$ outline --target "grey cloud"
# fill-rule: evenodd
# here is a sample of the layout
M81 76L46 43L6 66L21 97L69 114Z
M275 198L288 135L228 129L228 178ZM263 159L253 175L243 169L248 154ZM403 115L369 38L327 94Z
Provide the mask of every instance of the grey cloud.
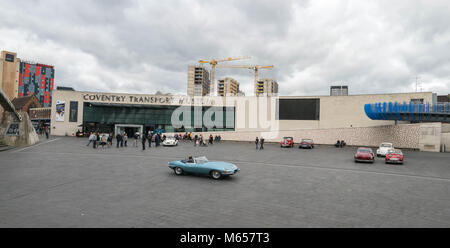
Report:
M449 16L450 8L448 1L378 1L374 2L358 1L257 1L133 1L11 1L2 1L0 27L0 49L16 49L20 57L52 63L56 63L56 82L65 85L72 84L76 89L121 92L165 92L182 93L186 91L187 64L195 64L198 60L250 54L254 59L237 61L230 64L248 64L275 65L274 70L261 71L261 77L274 77L279 82L281 95L328 94L330 84L340 83L349 84L351 93L373 93L414 91L414 77L420 75L424 88L443 94L450 92L450 64L448 48L450 44ZM253 74L246 70L219 69L215 78L229 76L237 78L248 95L252 94Z

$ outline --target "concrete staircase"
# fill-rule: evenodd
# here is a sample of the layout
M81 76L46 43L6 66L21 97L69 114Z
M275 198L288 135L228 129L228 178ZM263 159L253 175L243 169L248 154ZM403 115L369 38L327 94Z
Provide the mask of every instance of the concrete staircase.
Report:
M0 142L0 152L8 150L13 148L13 147L6 145Z

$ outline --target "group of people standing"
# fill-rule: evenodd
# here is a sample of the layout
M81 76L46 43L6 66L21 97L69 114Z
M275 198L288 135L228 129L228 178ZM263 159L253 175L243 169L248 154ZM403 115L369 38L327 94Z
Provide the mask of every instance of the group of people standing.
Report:
M256 148L258 151L258 144L259 146L260 151L262 149L264 149L264 139L263 137L259 138L257 136L255 140Z
M38 130L38 132L40 135L44 135L45 133L46 139L49 139L49 134L50 130L48 125L41 125Z
M152 148L152 142L154 142L156 147L160 146L160 143L166 139L166 135L161 135L161 133L154 133L148 130L148 133L141 134L138 132L135 133L133 137L134 139L133 146L137 148L140 139L142 146L142 150L146 150L146 144L148 141L148 148ZM204 138L202 134L198 135L193 135L191 131L191 133L181 134L175 134L174 137L178 140L182 139L185 140L190 140L194 141L194 146L207 146L208 144L213 145L214 142L221 142L221 136L219 135L213 136L211 133L208 138ZM93 142L93 148L95 149L100 146L103 148L106 146L109 148L113 146L113 137L114 137L112 133L106 134L101 134L98 132L91 132L89 136L89 141L87 145L88 147ZM116 139L116 147L127 147L128 141L128 134L124 132L120 133L117 133L115 137ZM263 139L262 138L261 149L263 149Z
M111 148L113 144L113 135L112 133L106 134L102 133L101 135L99 132L91 132L89 136L89 141L87 145L88 147L92 142L93 144L93 148L95 149L101 146L103 149L106 145L109 148ZM116 146L117 148L122 147L127 147L128 143L128 137L127 133L123 132L122 133L118 133L116 136Z
M207 146L205 139L204 139L202 134L198 135L195 135L194 138L194 146ZM213 145L214 139L214 138L211 133L209 137L207 140L208 144ZM218 141L217 137L216 140L217 141Z
M145 145L148 140L148 148L151 148L152 146L153 138L155 142L155 147L156 147L160 146L160 142L163 142L166 138L167 137L158 132L159 133L154 134L150 131L149 130L147 134L143 133L141 136L138 131L135 134L135 145L137 148L137 142L140 138L141 140L142 146L142 150L145 150Z
M341 148L345 146L347 144L343 141L345 140L337 140L337 142L333 145L336 147Z
M195 135L191 132L187 132L184 134L175 134L175 138L178 140L183 139L181 140L188 141L194 141L195 144L200 138L203 140L203 138L201 134L199 135ZM212 134L211 133L207 141L211 144L213 144L213 142L220 142L221 140L221 136L219 135L212 136ZM200 141L199 143L201 143Z

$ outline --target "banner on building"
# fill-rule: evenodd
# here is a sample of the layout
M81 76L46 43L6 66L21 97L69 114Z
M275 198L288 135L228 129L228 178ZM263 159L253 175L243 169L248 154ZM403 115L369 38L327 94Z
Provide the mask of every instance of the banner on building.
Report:
M56 115L55 120L59 122L64 122L65 106L65 101L59 101L59 99L56 103Z

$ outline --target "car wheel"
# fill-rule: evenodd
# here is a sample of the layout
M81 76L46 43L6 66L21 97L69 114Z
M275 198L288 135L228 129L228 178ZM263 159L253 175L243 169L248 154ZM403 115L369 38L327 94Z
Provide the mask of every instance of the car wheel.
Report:
M213 170L212 172L211 170L211 174L210 172L212 178L216 180L220 179L222 176L222 175L219 171Z
M178 175L183 175L184 172L183 172L182 168L178 167L175 167L174 170L175 174Z

